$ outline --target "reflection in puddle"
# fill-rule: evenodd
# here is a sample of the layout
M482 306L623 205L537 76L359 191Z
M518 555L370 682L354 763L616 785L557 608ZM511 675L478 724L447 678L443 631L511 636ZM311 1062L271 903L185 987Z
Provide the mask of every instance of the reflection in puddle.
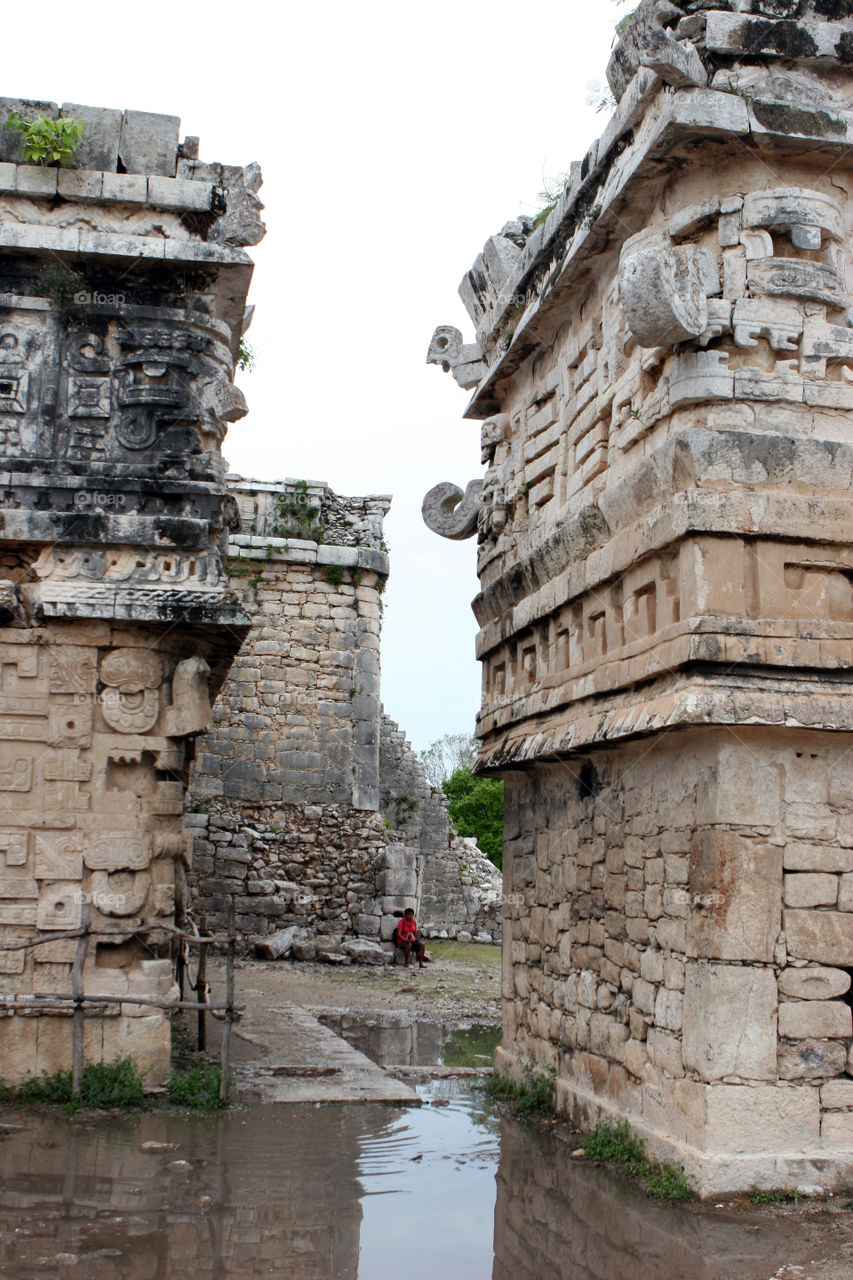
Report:
M493 1064L495 1051L501 1039L500 1024L473 1024L469 1022L420 1019L405 1013L372 1011L368 1014L320 1014L320 1021L382 1067L443 1065L448 1067L487 1068Z
M446 1078L420 1088L427 1106L408 1108L363 1104L316 1107L254 1104L223 1116L195 1117L163 1112L126 1118L64 1117L0 1107L0 1276L37 1280L154 1280L276 1277L280 1280L383 1280L392 1273L410 1280L731 1280L765 1280L781 1262L804 1262L809 1246L797 1241L797 1222L654 1205L629 1186L575 1160L560 1141L489 1113L482 1094L467 1082Z

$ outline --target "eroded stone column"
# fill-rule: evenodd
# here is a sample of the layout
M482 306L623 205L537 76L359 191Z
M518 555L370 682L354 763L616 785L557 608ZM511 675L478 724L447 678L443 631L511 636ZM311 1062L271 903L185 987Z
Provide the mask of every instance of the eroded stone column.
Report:
M506 777L503 1069L516 1070L528 1055L557 1070L557 1105L585 1124L602 1114L628 1118L657 1154L681 1160L705 1193L750 1186L828 1185L850 1177L853 1101L850 1073L853 874L853 547L851 536L853 341L848 290L853 229L849 33L827 5L760 6L760 16L645 0L616 49L608 74L619 106L542 227L519 219L491 238L459 289L476 328L476 344L448 343L446 366L477 385L467 416L481 419L485 479L463 490L441 485L425 501L426 522L447 537L479 530L478 652L484 667L480 765Z
M196 139L179 144L177 118L65 106L61 114L86 121L79 168L54 170L20 163L15 136L1 129L11 109L56 117L55 104L0 102L0 446L2 453L0 692L0 944L75 931L88 919L94 933L83 973L84 994L168 998L175 990L159 922L173 924L190 850L183 829L184 792L194 736L210 728L210 704L246 631L247 621L229 595L220 550L237 513L225 493L221 443L229 424L247 411L232 381L252 266L242 246L260 239L258 172L198 163ZM6 1001L0 1021L0 1073L9 1081L70 1066L71 1018L61 1012L35 1014L31 997L70 991L76 938L58 938L32 950L0 951L0 991ZM156 1085L169 1061L169 1019L162 1010L125 1004L87 1011L85 1053L90 1061L130 1055Z

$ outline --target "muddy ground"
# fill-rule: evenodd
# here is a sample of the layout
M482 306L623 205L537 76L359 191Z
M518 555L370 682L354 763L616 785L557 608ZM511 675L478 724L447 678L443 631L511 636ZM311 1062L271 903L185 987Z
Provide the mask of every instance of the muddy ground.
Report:
M336 966L320 963L243 960L236 964L237 997L242 982L256 990L268 991L272 999L283 997L314 1012L340 1009L406 1011L442 1019L453 1018L500 1023L500 947L490 945L432 942L427 954L434 957L422 970L414 962L408 969L400 965L378 967L362 965Z

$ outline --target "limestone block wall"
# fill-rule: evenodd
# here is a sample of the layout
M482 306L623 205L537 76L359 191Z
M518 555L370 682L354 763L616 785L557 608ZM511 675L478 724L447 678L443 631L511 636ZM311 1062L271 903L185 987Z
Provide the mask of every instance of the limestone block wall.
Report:
M199 743L192 793L199 800L214 797L266 804L348 805L358 810L376 810L379 790L379 697L381 594L389 568L388 554L382 549L382 522L390 497L341 499L325 485L291 481L266 484L232 478L228 489L239 507L243 531L230 538L229 584L255 623L214 710L214 731Z
M265 483L232 478L229 488L239 510L241 530L230 537L229 581L254 624L215 706L212 732L200 740L192 778L194 808L204 811L188 818L196 837L192 884L196 910L222 922L232 909L242 942L293 924L307 937L341 938L356 935L360 918L371 916L371 932L379 939L378 875L389 838L379 816L379 652L381 593L389 566L382 538L382 523L390 498L341 498L323 484L292 481Z
M853 904L846 890L852 859L850 735L791 734L783 740L765 728L715 732L681 731L616 752L603 750L506 778L504 1044L558 1068L558 1100L580 1123L590 1123L600 1110L626 1117L653 1145L669 1130L685 1165L696 1167L701 1152L720 1175L747 1185L769 1165L779 1186L807 1170L819 1184L831 1162L829 1152L847 1149L853 1137L853 1082L850 1077Z
M507 1019L499 1064L517 1072L528 1049L558 1068L557 1103L591 1120L597 1111L629 1116L659 1150L683 1160L705 1194L742 1187L842 1182L850 1176L850 918L844 880L853 800L844 777L853 719L851 236L853 232L851 83L846 16L820 0L753 6L643 0L618 40L607 74L618 105L603 135L571 171L564 193L539 228L518 219L489 239L460 287L477 342L436 331L431 349L447 339L445 366L474 391L465 415L480 420L485 475L466 486L438 485L424 501L426 523L448 538L478 534L478 654L483 664L479 767L503 773L508 807L504 954Z
M381 595L390 566L381 528L389 497L344 498L321 483L287 480L270 484L231 477L228 488L239 510L241 529L230 537L229 582L253 624L213 711L213 730L199 741L192 779L193 813L187 822L196 839L191 881L196 911L223 925L232 910L242 945L285 926L299 930L295 955L311 958L317 947L355 938L389 941L398 914L408 906L426 910L431 931L495 937L499 930L499 877L487 859L451 831L443 796L427 784L423 768L395 724L382 714L380 699Z
M232 381L253 265L242 247L260 240L259 170L197 163L198 139L179 140L178 117L0 98L0 713L0 1062L7 1081L68 1067L72 1059L70 1006L47 998L70 994L80 932L89 939L82 979L84 997L116 997L116 1002L87 1008L83 1052L90 1061L132 1056L155 1086L169 1064L169 1012L117 1001L120 996L163 1000L172 994L169 932L184 895L189 848L183 830L184 796L193 738L210 727L210 705L249 624L228 589L220 552L230 515L220 447L229 425L248 411ZM19 136L4 127L13 109L26 116L75 117L87 125L77 166L58 169L23 163Z
M483 940L500 940L502 876L492 862L477 848L476 841L457 836L447 813L447 801L442 791L429 783L423 765L407 741L404 733L390 717L383 715L381 722L381 752L380 767L381 809L384 817L393 827L396 836L419 851L422 861L420 885L419 922L427 936L456 937L461 933Z

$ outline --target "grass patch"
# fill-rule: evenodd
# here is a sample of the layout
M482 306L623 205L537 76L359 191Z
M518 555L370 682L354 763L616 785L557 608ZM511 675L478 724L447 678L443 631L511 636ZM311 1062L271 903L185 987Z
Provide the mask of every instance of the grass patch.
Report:
M646 1155L644 1141L632 1133L626 1120L616 1123L601 1120L594 1130L583 1137L579 1144L590 1159L619 1166L630 1176L642 1182L647 1193L657 1199L669 1202L682 1202L695 1200L696 1193L691 1179L686 1175L682 1166L678 1164L651 1162Z
M436 961L454 961L475 968L500 969L501 949L497 945L482 943L460 943L454 940L429 939L427 943L428 949L435 955Z
M553 1067L543 1071L531 1058L522 1068L522 1083L517 1083L507 1077L494 1073L486 1082L485 1089L487 1096L493 1100L508 1103L517 1117L525 1118L552 1113L556 1073Z
M219 1096L221 1073L219 1067L208 1063L200 1063L171 1073L166 1082L170 1103L194 1110L207 1111L219 1110L223 1105Z
M747 1191L747 1199L752 1205L760 1207L772 1207L785 1202L791 1202L796 1205L800 1199L800 1194L797 1190L790 1192L777 1189L763 1190L754 1185Z
M72 1073L70 1068L23 1081L17 1088L7 1090L7 1100L23 1103L45 1103L64 1106L71 1114L81 1107L102 1109L138 1107L144 1103L143 1078L131 1059L123 1058L111 1063L86 1063L82 1074L80 1091L75 1094L72 1088Z
M599 1161L620 1164L631 1176L644 1177L651 1175L653 1167L646 1158L643 1140L632 1135L628 1124L624 1121L614 1124L601 1120L594 1130L581 1140L580 1145L590 1159Z

